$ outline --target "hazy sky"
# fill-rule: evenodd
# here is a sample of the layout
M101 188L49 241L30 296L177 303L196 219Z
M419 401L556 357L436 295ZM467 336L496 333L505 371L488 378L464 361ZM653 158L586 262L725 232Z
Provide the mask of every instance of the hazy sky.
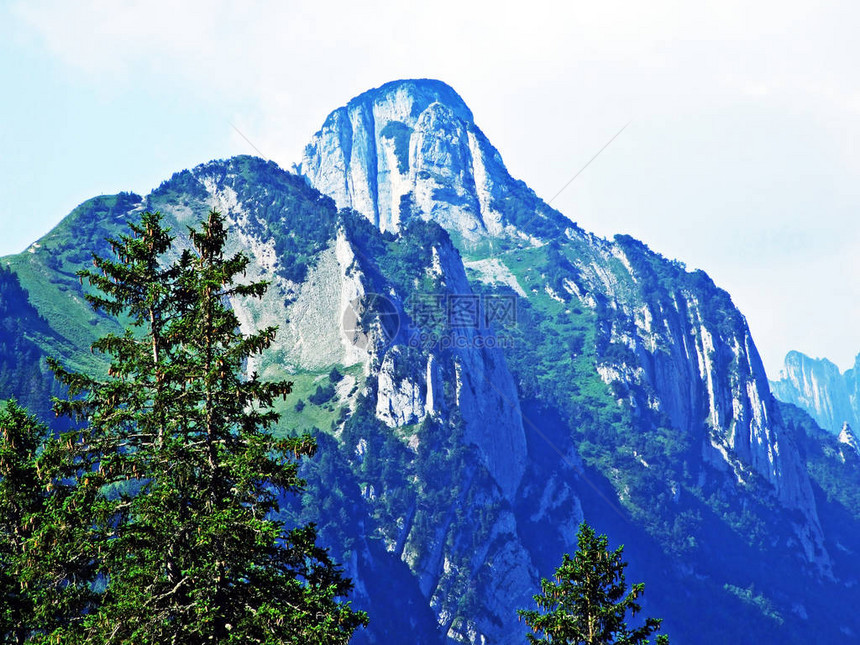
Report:
M234 124L265 155L288 169L329 112L362 91L396 78L431 77L447 81L461 94L513 173L548 200L626 121L632 124L553 204L585 228L604 236L629 232L663 254L709 272L746 315L770 375L775 377L787 349L828 357L845 369L860 350L860 183L860 37L860 6L850 3L637 1L476 3L288 2L126 2L0 2L0 254L22 251L85 198L125 190L146 193L176 171L215 158L256 152L230 125Z

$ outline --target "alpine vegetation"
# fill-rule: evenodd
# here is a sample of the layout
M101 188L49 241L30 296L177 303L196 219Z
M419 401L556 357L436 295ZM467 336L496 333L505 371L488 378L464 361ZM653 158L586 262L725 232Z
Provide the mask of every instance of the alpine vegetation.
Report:
M93 288L84 294L94 308L123 321L125 330L103 336L92 348L110 359L104 376L71 371L53 359L49 363L69 394L53 403L57 413L74 421L74 429L35 445L46 433L11 403L2 415L0 504L4 510L4 637L12 642L90 643L345 643L367 617L340 600L352 587L324 549L317 545L314 525L287 525L279 513L284 496L302 491L298 461L315 453L315 442L308 436L276 438L268 431L279 418L272 404L291 391L290 381L264 381L244 367L271 344L276 332L272 326L244 335L228 300L261 297L268 286L263 282L236 282L251 262L244 253L224 254L227 235L222 216L213 210L199 228L187 232L192 244L167 262L173 239L157 213L145 212L126 232L109 241L116 260L93 255L93 269L80 270L79 277ZM14 452L20 463L7 461Z

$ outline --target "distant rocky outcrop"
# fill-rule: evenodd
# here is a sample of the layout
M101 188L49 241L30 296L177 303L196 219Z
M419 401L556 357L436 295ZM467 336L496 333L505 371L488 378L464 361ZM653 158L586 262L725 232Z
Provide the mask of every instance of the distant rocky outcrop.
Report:
M778 378L770 383L773 393L779 400L796 405L810 414L821 427L837 436L846 422L853 427L860 425L860 357L859 354L853 368L841 373L836 365L825 358L811 358L798 351L791 351L786 355L784 366L780 371Z

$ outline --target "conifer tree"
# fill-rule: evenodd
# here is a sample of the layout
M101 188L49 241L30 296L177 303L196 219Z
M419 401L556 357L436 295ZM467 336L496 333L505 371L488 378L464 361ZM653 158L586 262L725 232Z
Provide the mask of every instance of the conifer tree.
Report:
M31 626L35 610L34 596L27 590L26 579L28 570L26 543L32 535L44 502L44 497L37 473L36 461L37 449L47 436L47 430L14 401L8 401L0 410L0 643L24 643L32 632Z
M518 615L536 633L527 635L529 643L545 645L647 645L648 637L660 628L662 619L647 618L642 626L630 630L625 622L628 610L633 617L642 609L637 600L644 591L644 583L634 584L628 592L624 572L627 565L622 559L623 545L613 551L609 551L607 536L597 536L593 528L584 522L580 525L577 535L578 548L573 558L566 554L552 581L545 579L541 580L541 593L534 596L538 610L519 610ZM668 645L668 637L659 634L656 641L658 645Z
M268 431L278 418L272 403L290 392L291 382L264 382L245 371L249 361L271 346L276 330L270 327L245 336L241 331L230 300L264 295L266 283L236 283L250 262L244 254L225 255L227 234L223 218L214 210L198 230L189 229L190 247L168 264L172 241L158 214L145 213L129 234L110 241L117 260L94 256L94 269L79 273L95 289L87 297L95 308L130 323L124 334L104 336L92 348L111 358L107 378L72 372L52 361L55 374L68 389L69 399L54 401L57 413L71 417L79 426L56 442L43 460L54 487L66 490L63 496L50 496L49 511L53 517L68 516L46 529L38 542L72 562L90 565L88 582L79 574L73 578L80 588L103 589L89 611L50 634L58 642L117 643L344 643L367 618L339 600L352 586L316 541L314 525L289 528L278 518L283 495L301 492L298 458L313 455L316 446L309 437L276 438ZM58 580L69 575L60 562L49 562L44 569Z

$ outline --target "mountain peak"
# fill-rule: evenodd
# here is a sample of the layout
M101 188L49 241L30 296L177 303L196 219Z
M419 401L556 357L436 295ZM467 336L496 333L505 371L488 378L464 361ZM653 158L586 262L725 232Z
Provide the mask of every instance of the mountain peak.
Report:
M340 208L351 208L365 216L383 231L399 231L402 217L416 216L437 222L456 238L473 244L490 237L517 234L515 214L523 214L527 225L541 218L562 218L537 199L531 191L511 178L498 152L475 124L471 112L461 97L447 84L433 79L409 79L394 81L364 92L330 114L305 149L302 160L296 169L317 190L332 197ZM517 202L517 208L504 208L505 201L513 197Z
M853 392L856 386L852 370L842 374L837 365L825 358L813 358L793 349L786 356L784 366L780 371L777 380L771 382L771 390L778 400L798 406L810 414L820 427L835 435L839 434L844 422L854 425L860 412L860 403Z
M460 95L448 84L440 80L422 78L424 79L401 79L388 82L378 87L365 91L348 102L346 106L347 110L361 106L382 105L388 103L410 103L413 116L417 116L433 103L438 103L449 109L459 118L465 122L470 123L474 121L472 113Z

